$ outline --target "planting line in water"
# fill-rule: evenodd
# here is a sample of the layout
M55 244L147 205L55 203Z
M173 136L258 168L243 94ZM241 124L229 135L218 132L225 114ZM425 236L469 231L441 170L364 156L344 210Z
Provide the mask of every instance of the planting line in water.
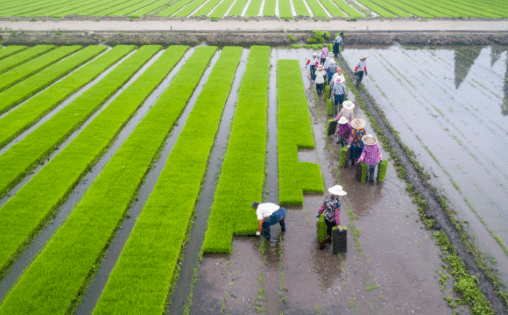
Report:
M122 127L139 107L185 51L186 47L175 47L170 49L149 68L135 81L117 97L63 150L53 159L5 205L0 210L0 216L6 222L11 222L8 227L0 233L0 239L5 239L0 256L5 259L0 260L0 265L4 270L6 265L14 260L13 256L29 243L30 239L42 228L48 219L59 207L84 175L93 167L95 163L107 149ZM24 203L30 199L31 206L28 210ZM146 46L155 52L161 47ZM24 220L15 220L23 213Z
M0 155L11 147L14 143L18 142L25 136L47 120L102 78L110 72L107 69L135 48L132 46L121 46L119 45L98 57L70 74L49 87L43 90L36 95L0 117L0 144ZM21 133L33 126L33 127L22 135ZM94 82L87 84L96 78ZM16 141L11 141L16 137ZM50 113L46 117L46 113ZM11 142L10 146L7 144Z
M216 48L212 47L200 47L177 75L169 87L111 159L64 224L60 228L7 296L0 308L0 314L24 313L23 309L37 308L42 314L62 314L72 311L77 304L105 251L127 210L136 197L138 189L146 174L149 167L167 135L187 102ZM29 299L31 303L18 303L20 299ZM66 279L62 281L54 279Z
M14 45L12 46L8 46L1 49L0 50L0 60L6 58L22 51L26 50L28 48L25 46L20 46Z
M303 204L303 192L311 192L322 193L324 189L322 175L318 164L298 161L298 148L314 148L313 134L310 116L306 97L303 84L298 60L278 60L277 76L278 98L278 139L279 193L279 203L286 205L299 205Z
M55 48L55 45L37 45L37 46L24 50L16 54L4 59L0 61L0 73L5 72L23 63L31 60L38 57L43 54Z
M27 77L45 68L75 52L81 48L81 46L76 45L74 46L65 46L52 50L45 54L20 65L0 75L0 92L6 89ZM0 113L4 112L7 109L4 108L0 109Z
M186 54L178 63L164 80L150 96L149 96L141 107L121 130L111 146L95 165L87 168L89 172L84 174L81 180L75 186L67 197L61 199L65 200L61 206L55 205L51 221L45 225L24 251L10 268L8 272L0 283L0 302L18 279L18 278L34 259L55 232L63 223L71 212L75 205L79 203L84 194L98 176L102 171L104 167L129 135L150 109L170 83L185 61L192 53L194 49L190 49ZM165 69L166 66L160 64L165 62L164 58L158 60L162 61L157 61L161 69ZM170 46L169 51L178 52L179 48L171 48ZM110 263L106 259L106 264ZM162 54L161 51L158 55ZM152 70L152 73L156 70Z
M104 46L90 46L43 70L23 81L0 93L0 111L5 112L33 95L44 88L52 84L57 80L61 78L108 48ZM2 146L2 142L0 139L0 147Z
M90 116L100 108L109 98L129 80L154 53L145 49L137 52L130 56L127 60L112 71L98 84L89 89L60 111L45 123L14 145L0 156L0 167L4 171L4 175L0 180L0 195L18 183L22 177L48 156L70 135L86 122Z
M266 148L266 135L267 91L270 63L270 48L265 46L252 46L249 56L246 70L241 83L238 102L227 152L224 161L211 212L203 246L204 253L231 253L232 238L234 234L247 234L255 232L257 224L256 223L255 214L250 207L253 200L261 200L263 188Z
M268 135L266 151L266 168L265 172L267 177L264 185L263 194L263 200L265 200L278 204L279 202L278 158L277 149L277 112L278 108L277 103L277 67L271 67L269 72L268 93L268 118L267 129ZM277 50L272 48L270 56L270 65L277 65Z
M185 125L147 202L133 229L128 241L111 275L93 314L109 314L113 311L140 313L159 313L165 306L168 294L173 288L172 280L178 276L177 261L184 241L200 190L207 163L221 117L242 52L242 47L225 47L214 67ZM139 274L143 274L143 278L133 283L126 284L126 280L135 278ZM161 240L156 246L145 246L153 240ZM147 257L142 264L138 263L139 257ZM154 284L153 279L158 279ZM142 296L137 292L143 292Z

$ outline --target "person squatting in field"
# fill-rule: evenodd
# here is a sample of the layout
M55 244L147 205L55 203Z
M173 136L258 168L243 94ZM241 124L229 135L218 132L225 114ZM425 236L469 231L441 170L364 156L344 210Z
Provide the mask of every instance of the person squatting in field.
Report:
M317 53L313 53L313 57L307 60L306 65L307 67L310 63L310 70L311 80L314 81L316 77L315 73L316 71L317 66L319 65L319 61L317 59Z
M347 195L347 192L343 190L342 186L336 185L328 189L331 194L324 202L319 209L317 219L322 213L327 227L327 235L321 243L319 247L320 250L324 249L331 240L332 230L334 226L338 226L341 230L340 222L340 218L341 202L340 197Z
M318 96L320 96L323 94L325 83L325 78L326 74L327 74L322 65L318 65L317 70L315 75L316 91Z
M334 56L337 57L340 52L340 45L343 44L343 32L341 32L340 35L337 36L334 41L333 50Z
M377 140L372 134L368 134L364 136L363 135L362 139L364 146L358 162L364 161L367 165L368 169L367 170L367 176L366 180L374 183L374 176L375 168L378 163L383 160L382 154L377 144Z
M251 206L256 212L258 223L258 229L256 233L257 236L261 236L260 235L270 241L270 226L279 223L281 227L281 231L284 232L286 231L285 218L287 211L286 209L275 204L271 203L261 203L261 204L256 201L254 201Z
M356 86L359 87L364 75L364 73L366 77L368 75L366 65L366 59L368 56L364 54L363 54L360 59L360 61L356 67L355 68L355 74L357 78Z

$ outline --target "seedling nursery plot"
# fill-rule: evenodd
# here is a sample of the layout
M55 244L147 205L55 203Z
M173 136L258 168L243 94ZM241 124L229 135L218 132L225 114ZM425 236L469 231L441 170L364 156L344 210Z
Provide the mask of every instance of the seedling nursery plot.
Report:
M135 18L146 16L175 17L181 18L186 17L206 16L213 19L218 19L229 16L248 17L276 16L282 19L297 17L314 17L322 19L336 18L345 19L370 18L374 17L385 18L430 18L439 17L462 18L508 18L508 7L505 2L497 1L446 0L441 1L431 0L427 1L389 0L364 0L354 1L332 0L234 0L133 0L128 1L116 0L89 0L85 1L69 0L62 1L46 0L21 0L16 2L6 1L0 5L0 17L54 17L59 18L76 15L93 17L124 16Z
M309 261L301 264L299 258L283 258L285 244L294 249L302 246L316 249L315 214L327 194L326 187L341 183L349 193L343 202L341 219L354 239L349 246L356 263L369 265L380 247L361 242L377 242L371 230L376 226L362 210L381 214L388 208L407 234L417 229L425 251L415 244L412 255L428 257L428 264L418 266L426 276L425 292L439 291L428 300L445 314L454 311L440 295L439 286L449 284L447 272L439 283L440 254L428 232L419 229L417 206L412 205L390 160L384 182L371 185L356 181L352 169L338 167L340 153L334 138L324 135L327 120L325 100L318 99L304 63L313 52L308 49L283 49L264 46L240 47L123 45L119 46L5 47L0 50L0 60L14 65L0 75L12 74L12 84L0 92L4 112L0 116L0 281L0 314L72 314L83 303L92 303L93 314L148 314L165 312L176 286L194 216L204 216L196 208L226 102L235 83L240 85L222 159L204 238L199 243L204 257L204 275L196 268L194 281L211 281L209 263L219 258L220 266L235 266L236 249L243 253L248 245L254 262L277 246L276 272L261 266L252 283L244 285L256 288L258 310L274 310L262 291L281 297L274 307L285 313L299 309L293 284L284 290L284 274L318 275L324 271ZM503 203L508 189L503 184L507 179L506 151L495 144L507 141L505 94L507 50L499 47L422 49L391 47L383 49L346 49L342 55L353 69L361 54L368 54L369 76L362 82L408 147L417 153L417 161L434 175L429 181L441 190L490 256L495 257L502 280L508 279L508 236ZM351 311L369 312L372 302L383 303L392 310L405 301L388 289L387 274L406 266L373 268L359 280L352 275L359 271L342 256L310 251L319 264L333 258L340 276L334 280L339 294L348 294L348 281L358 288L368 282L366 299L353 292L341 302L331 299L327 305L349 305ZM98 173L66 218L24 266L24 272L4 286L23 252L48 225L74 190L103 156L108 156ZM124 245L111 273L105 276L97 302L83 300L123 222L130 219L130 206L140 198L146 201ZM275 225L271 242L241 236L253 235L258 227L255 213L250 207L253 200L278 203L288 208L287 233L279 236ZM162 162L164 166L149 194L138 194L154 164ZM276 131L267 133L269 98L276 108ZM144 105L147 109L125 138L116 138ZM346 77L357 116L365 117L351 79ZM276 172L278 190L276 197L265 192L270 172ZM188 299L186 312L216 314L219 309L192 307L192 294ZM253 307L252 300L243 305L228 295L223 298L223 306ZM243 50L248 55L244 74L235 77ZM177 138L165 160L158 160L174 132ZM278 152L276 169L267 166L267 151ZM264 271L280 283L263 286ZM390 193L378 204L370 196L381 196L389 185ZM165 87L157 99L147 103L157 87ZM394 210L389 207L388 199L397 199L402 204ZM302 299L306 309L318 312L319 308ZM404 278L404 290L414 290L414 284ZM453 301L461 297L460 293L445 293ZM253 12L264 7L252 1ZM203 304L207 301L201 290L197 294ZM390 305L384 295L397 300ZM270 148L269 136L277 139ZM175 77L166 77L175 68ZM301 156L314 156L311 162ZM236 284L223 284L228 290Z

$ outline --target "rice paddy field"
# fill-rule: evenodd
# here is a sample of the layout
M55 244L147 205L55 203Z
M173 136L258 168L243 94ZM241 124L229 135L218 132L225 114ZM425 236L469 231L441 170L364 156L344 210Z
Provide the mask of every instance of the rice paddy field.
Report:
M442 257L452 256L441 234L434 234L411 199L388 147L381 146L389 164L385 181L373 185L357 182L353 169L338 168L340 147L323 133L328 119L325 100L317 98L305 64L313 50L256 46L244 47L131 45L105 46L7 46L0 48L0 314L210 314L265 313L309 314L341 310L341 314L376 314L380 306L388 315L404 308L403 314L450 314L454 313L495 314L474 281ZM362 86L429 176L428 181L446 200L466 229L502 282L508 283L507 142L507 47L390 47L346 47L340 59L344 68L354 68L361 54L368 54L368 74ZM352 237L344 256L316 250L315 214L327 194L326 187L339 183L349 192L340 217ZM280 235L276 228L269 243L250 236L258 229L255 213L250 207L252 200L276 202L288 207L288 232ZM370 119L351 77L347 77L350 98L356 103L355 116ZM94 12L129 15L132 2L102 4ZM140 1L134 10L163 8L168 11L172 2ZM59 5L61 12L83 12L85 4L69 1ZM51 12L50 2L32 1L30 7ZM375 121L368 121L367 132L376 133ZM456 283L471 285L467 290Z
M2 0L0 4L0 17L51 17L60 18L68 16L89 16L93 17L124 16L135 18L155 16L160 17L175 17L179 18L204 16L214 19L234 16L249 17L277 17L281 18L306 17L352 19L379 17L380 18L410 18L415 17L428 19L433 18L508 18L508 4L500 0L492 1L451 0L435 1L381 0L131 0L127 1L109 0L88 0L84 1L68 0L64 1L48 0L29 0L13 1Z

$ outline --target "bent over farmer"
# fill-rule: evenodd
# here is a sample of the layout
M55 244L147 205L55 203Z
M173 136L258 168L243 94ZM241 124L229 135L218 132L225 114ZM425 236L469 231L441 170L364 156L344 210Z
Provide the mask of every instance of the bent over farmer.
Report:
M258 223L258 229L256 233L257 236L262 236L269 240L270 240L270 226L279 223L281 227L281 231L284 232L286 231L285 218L287 210L284 208L272 203L261 203L261 204L256 201L252 202L252 207L256 212Z

